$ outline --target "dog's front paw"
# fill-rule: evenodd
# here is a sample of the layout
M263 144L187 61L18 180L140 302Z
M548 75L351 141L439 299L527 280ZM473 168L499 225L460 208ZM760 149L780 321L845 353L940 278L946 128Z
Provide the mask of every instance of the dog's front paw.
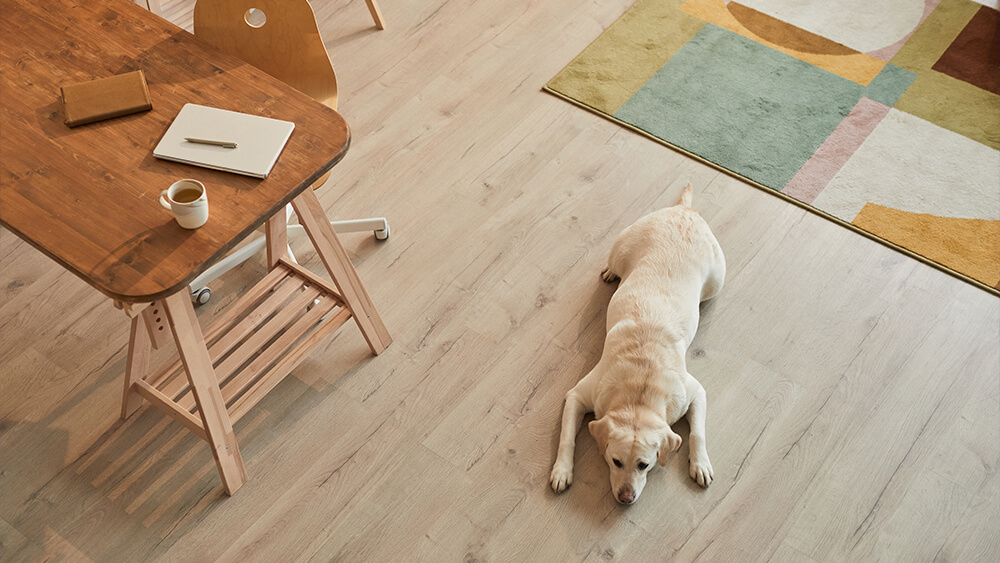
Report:
M602 271L601 275L603 282L611 283L619 279L619 276L612 271L609 267L605 267Z
M557 493L561 493L571 485L573 477L573 469L571 464L564 464L557 462L553 467L550 476L550 483L553 490Z
M701 487L706 488L710 485L714 477L714 471L708 457L704 456L703 458L690 460L690 468L689 472L692 479L696 481Z

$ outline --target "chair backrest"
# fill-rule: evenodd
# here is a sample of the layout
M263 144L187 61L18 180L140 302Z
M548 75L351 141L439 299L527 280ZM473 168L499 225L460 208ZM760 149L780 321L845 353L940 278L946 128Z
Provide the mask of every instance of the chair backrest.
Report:
M195 35L220 49L241 59L334 109L337 107L337 86L335 73L319 31L314 12L307 0L197 0L194 11L194 27Z

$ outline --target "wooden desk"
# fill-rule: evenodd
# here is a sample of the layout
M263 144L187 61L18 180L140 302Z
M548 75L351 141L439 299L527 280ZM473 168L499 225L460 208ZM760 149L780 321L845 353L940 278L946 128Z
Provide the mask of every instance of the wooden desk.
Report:
M231 425L281 380L322 338L353 317L376 355L392 341L314 193L307 188L341 159L349 146L349 130L341 115L239 60L226 55L127 0L77 1L0 0L2 99L0 121L0 223L111 298L133 318L121 416L128 417L146 398L210 444L227 491L231 494L247 479ZM154 159L151 151L183 104L191 102L296 122L293 134L267 180L260 180ZM187 292L192 280L266 221L270 273L203 334ZM154 110L70 129L65 126L59 86L140 69L146 73ZM161 191L180 178L196 178L206 185L210 206L210 221L198 230L183 230L156 201ZM332 278L332 284L300 268L286 257L284 206L291 202ZM169 340L172 334L180 359L147 375L149 351Z

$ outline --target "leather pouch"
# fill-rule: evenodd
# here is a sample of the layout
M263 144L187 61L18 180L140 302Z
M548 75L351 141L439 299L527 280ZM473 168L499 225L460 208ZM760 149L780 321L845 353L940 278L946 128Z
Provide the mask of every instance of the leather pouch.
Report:
M71 127L153 109L147 84L142 69L128 73L61 87L61 91L65 108L66 124Z

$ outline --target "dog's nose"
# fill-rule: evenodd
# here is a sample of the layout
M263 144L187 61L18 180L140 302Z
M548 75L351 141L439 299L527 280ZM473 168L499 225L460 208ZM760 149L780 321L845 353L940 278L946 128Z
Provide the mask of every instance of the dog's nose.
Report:
M620 491L618 495L618 501L624 504L629 504L633 503L635 499L633 491L625 489Z

